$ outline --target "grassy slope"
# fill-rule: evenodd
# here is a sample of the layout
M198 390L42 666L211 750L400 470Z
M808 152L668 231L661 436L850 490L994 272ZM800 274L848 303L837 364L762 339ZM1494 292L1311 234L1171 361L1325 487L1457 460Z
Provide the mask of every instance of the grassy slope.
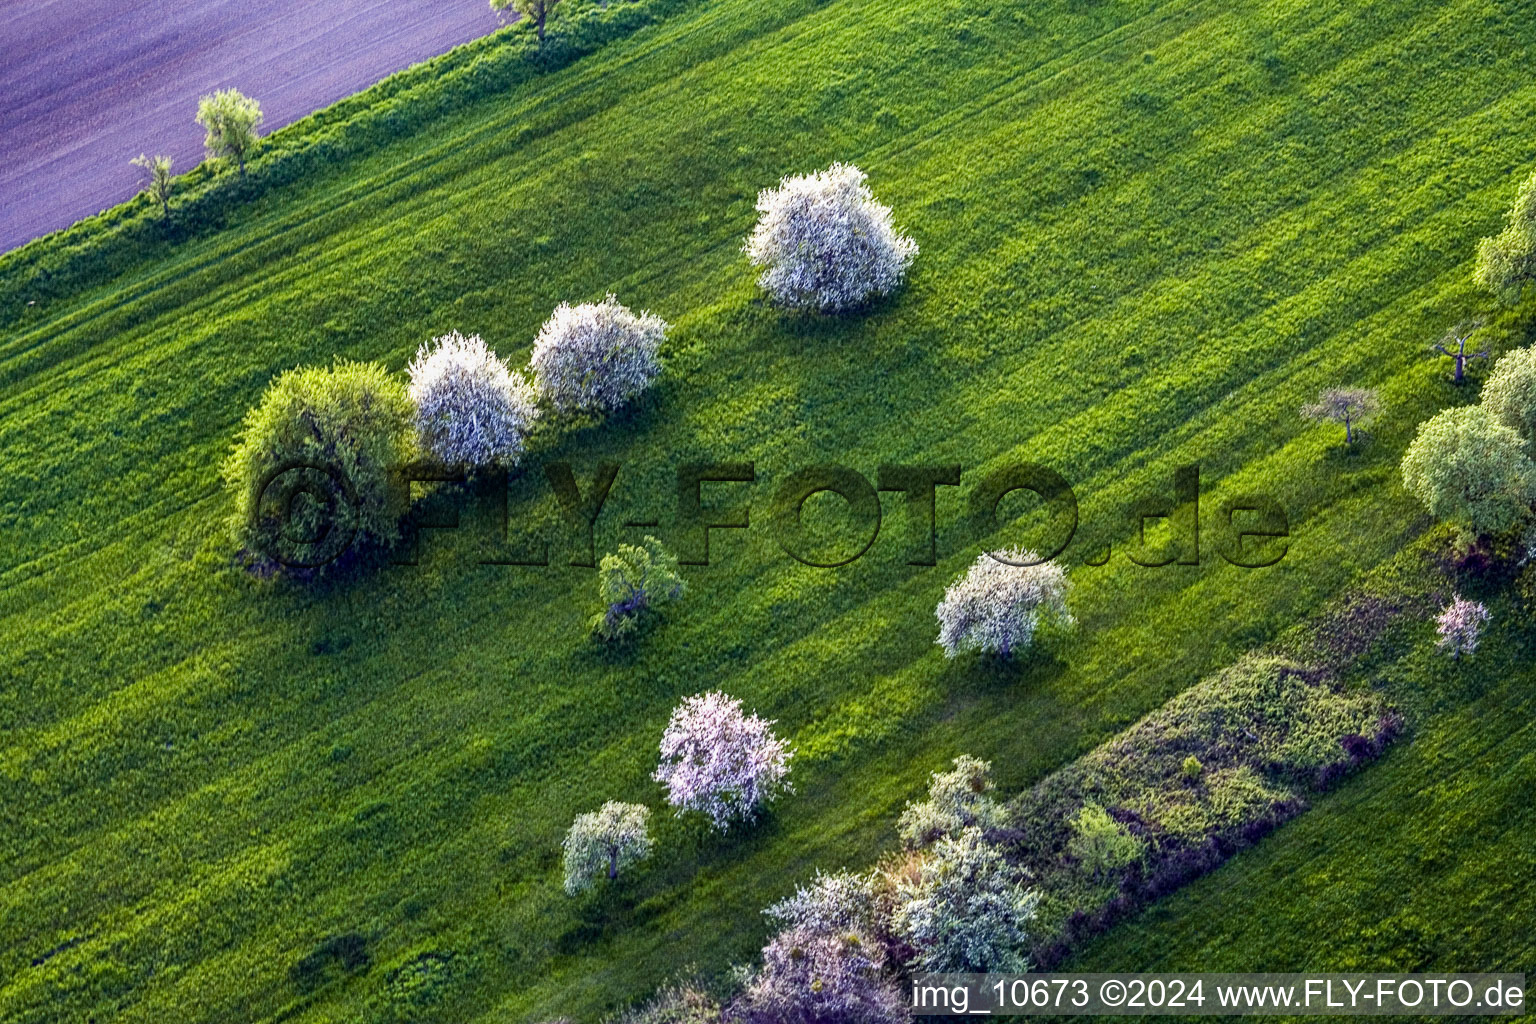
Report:
M1419 345L1468 306L1465 257L1508 200L1510 174L1532 161L1529 21L1494 3L1262 4L1241 15L1199 3L999 5L721 0L375 155L261 202L235 227L37 317L0 344L0 630L11 654L0 691L0 804L7 814L0 891L0 1020L340 1020L377 998L389 968L429 949L463 953L448 1004L459 1021L594 1010L642 993L680 962L718 967L762 941L757 911L819 865L864 864L889 842L892 818L934 767L961 750L997 759L1004 787L1022 786L1292 622L1420 526L1392 471L1411 424L1452 397ZM1124 540L1118 510L1185 461L1201 461L1209 495L1267 488L1290 510L1295 544L1276 568L1077 569L1081 639L1008 675L943 661L931 643L933 603L977 547L953 494L941 498L940 568L907 567L889 533L863 560L835 573L794 566L763 529L719 536L682 612L631 655L597 653L581 639L592 579L585 570L475 567L467 536L440 542L427 562L315 596L257 587L228 567L216 470L239 416L277 369L342 353L402 366L420 339L450 327L477 331L517 358L554 303L609 290L676 321L665 386L626 423L546 434L537 457L626 463L599 538L611 547L624 520L670 514L673 464L694 457L758 460L758 513L775 479L815 461L961 460L969 474L1019 456L1049 462L1077 484L1088 541ZM796 793L757 831L720 841L668 822L656 867L593 904L559 894L556 847L570 816L608 797L657 801L647 777L665 714L679 696L716 685L783 723L801 749ZM785 319L760 306L738 252L758 186L834 159L856 160L925 249L909 289L864 319L821 325ZM1347 455L1293 411L1323 383L1378 384L1390 408L1369 447ZM306 994L286 974L325 935L356 931L371 939L372 969Z

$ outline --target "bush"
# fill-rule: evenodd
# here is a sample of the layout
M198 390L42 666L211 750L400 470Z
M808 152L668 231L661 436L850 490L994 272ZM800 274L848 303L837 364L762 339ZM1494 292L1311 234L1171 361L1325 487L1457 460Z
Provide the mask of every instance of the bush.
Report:
M903 993L882 971L882 955L877 945L855 931L833 934L809 928L793 928L778 935L763 949L764 964L751 981L741 1003L748 1024L890 1024L911 1019Z
M1473 654L1478 647L1483 629L1492 616L1484 604L1455 595L1450 603L1444 607L1437 618L1438 644L1439 648L1450 653L1453 659L1458 659L1464 654Z
M998 828L1003 822L1003 809L987 795L993 788L990 763L967 755L954 758L952 772L932 772L928 800L907 805L898 823L898 831L904 844L911 848L925 846L945 836L954 836L967 827Z
M1501 357L1483 387L1481 401L1496 421L1514 430L1526 443L1528 451L1536 451L1536 346L1509 352Z
M1181 764L1181 773L1185 779L1192 782L1198 779L1201 775L1203 771L1203 764L1195 755L1191 754L1185 758Z
M676 559L654 536L646 536L641 545L620 545L617 553L605 555L599 567L599 596L606 607L592 619L593 630L603 639L614 640L634 632L645 614L661 605L677 600L685 590Z
M477 954L432 950L415 956L386 974L383 984L363 1018L373 1024L417 1024L421 1021L441 1019L443 1004L451 1001L467 985L472 984L479 967Z
M535 341L531 361L538 393L560 411L607 412L615 411L645 390L660 371L657 353L669 327L663 320L645 311L637 316L609 293L603 303L572 306L562 303L541 329Z
M533 388L492 352L478 335L463 336L455 331L422 345L408 369L410 379L409 394L414 406L423 450L446 465L477 469L518 464L537 413Z
M944 648L947 657L953 657L966 648L995 653L1006 658L1016 650L1028 649L1042 620L1066 627L1073 623L1065 602L1067 586L1066 570L1055 562L1036 563L1039 557L1032 551L1015 549L981 554L965 575L953 582L935 611L941 628L936 642Z
M705 813L717 829L726 830L733 821L750 820L761 805L791 787L787 782L791 753L786 743L771 732L772 722L744 713L740 701L714 691L685 699L673 712L660 744L661 762L653 777L668 787L668 801L680 812L695 810Z
M762 190L758 198L759 221L743 247L753 265L764 268L758 282L781 307L832 313L853 308L899 287L919 247L892 227L891 210L875 201L861 169L849 164L835 163L823 172L782 178L778 188Z
M563 841L564 859L564 888L567 894L574 895L591 887L599 875L605 873L609 880L614 880L622 869L644 860L651 853L652 843L648 830L650 810L642 805L608 801L597 811L577 816Z
M1475 277L1477 283L1507 303L1513 304L1519 300L1526 284L1536 278L1536 174L1522 184L1508 213L1505 228L1499 235L1484 239L1479 245Z
M235 500L234 537L262 565L312 568L330 561L336 545L353 538L385 545L397 539L406 504L394 482L395 472L414 455L411 404L403 386L378 364L339 362L331 367L308 367L285 372L270 384L259 403L247 414L223 474Z
M1495 421L1488 410L1478 405L1445 410L1423 424L1402 460L1401 469L1406 489L1422 501L1433 516L1456 523L1465 536L1502 533L1522 523L1529 514L1532 500L1536 498L1536 467L1526 455L1521 437L1511 428Z
M809 885L798 888L795 894L765 909L764 914L788 929L806 929L826 933L840 933L854 931L870 932L875 924L876 889L874 877L845 871L832 874L819 873Z
M915 879L902 879L897 886L897 906L892 925L918 951L915 962L921 970L938 973L1024 973L1032 967L1026 951L1029 940L1028 928L1036 915L1040 894L1025 888L1018 872L1009 865L997 849L985 842L979 829L967 828L957 837L943 837L921 864Z
M1130 833L1101 806L1094 803L1087 803L1074 820L1068 851L1096 881L1110 871L1125 867L1140 860L1146 850L1146 841ZM1188 775L1187 759L1184 774Z

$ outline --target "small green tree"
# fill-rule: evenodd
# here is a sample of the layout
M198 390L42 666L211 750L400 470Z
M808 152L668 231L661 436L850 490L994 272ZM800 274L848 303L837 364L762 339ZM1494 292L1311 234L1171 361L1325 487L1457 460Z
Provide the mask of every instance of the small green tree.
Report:
M163 219L168 219L168 201L172 193L172 157L160 155L152 157L142 154L130 162L134 165L143 169L148 177L145 192L162 205Z
M676 558L654 536L646 536L640 545L620 545L617 553L605 555L599 566L599 595L605 607L591 620L594 631L605 640L615 640L636 630L644 614L679 598L685 589Z
M1509 305L1518 302L1527 284L1536 278L1536 173L1521 185L1507 216L1506 225L1500 234L1482 240L1478 249L1475 278L1477 283Z
M1096 881L1109 871L1124 867L1141 859L1147 849L1145 840L1129 832L1100 805L1088 802L1081 810L1072 823L1072 835L1068 843L1068 851Z
M1459 525L1464 537L1505 532L1527 519L1536 496L1536 465L1527 457L1521 437L1511 428L1497 421L1482 405L1447 409L1423 424L1402 460L1401 469L1406 489L1422 501L1432 515Z
M396 541L406 505L396 484L396 472L415 456L413 410L403 384L380 365L340 361L332 367L308 367L285 372L270 384L259 402L247 415L223 473L234 500L233 532L236 540L263 566L311 569L329 564L357 540L385 543Z
M540 45L545 37L546 23L549 16L558 4L560 0L490 0L490 7L499 13L510 8L520 17L532 20Z
M228 158L236 160L243 178L247 158L254 150L258 141L257 130L263 117L259 102L233 89L219 91L200 99L195 121L206 130L205 150L209 159Z
M563 842L565 879L564 887L567 894L574 895L592 886L597 878L604 873L609 880L615 879L622 869L644 860L651 853L652 843L648 830L650 810L642 805L608 801L597 811L577 816Z
M1536 451L1536 346L1512 351L1501 357L1483 387L1482 402L1494 419L1516 431L1528 445L1530 451Z
M958 835L964 828L995 829L1005 822L1004 809L989 795L995 787L991 777L991 763L967 754L953 759L953 771L931 773L928 800L909 803L898 821L898 833L907 847L916 848L927 846L944 837Z

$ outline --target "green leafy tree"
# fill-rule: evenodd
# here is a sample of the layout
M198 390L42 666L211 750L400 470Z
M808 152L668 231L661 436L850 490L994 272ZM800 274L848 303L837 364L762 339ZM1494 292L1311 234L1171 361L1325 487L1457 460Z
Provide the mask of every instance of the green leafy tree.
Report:
M1147 849L1145 840L1129 832L1100 805L1088 802L1081 810L1072 823L1072 835L1068 842L1068 851L1095 880L1112 870L1125 867L1141 859Z
M241 175L245 173L246 161L255 148L258 140L257 131L263 117L259 102L233 89L219 91L200 99L195 121L206 130L205 149L209 159L229 158L237 161Z
M1526 443L1531 451L1536 451L1536 346L1512 351L1501 357L1483 387L1482 402L1494 419L1516 431Z
M1536 278L1536 173L1522 184L1508 213L1504 230L1498 235L1483 239L1478 248L1476 274L1476 282L1508 304L1517 303L1527 284Z
M172 165L172 157L160 155L152 157L142 154L130 162L145 171L147 178L145 192L162 205L163 219L169 219L168 203L173 188L171 171Z
M1482 405L1447 409L1423 424L1402 460L1401 469L1406 489L1422 501L1432 515L1459 525L1464 536L1502 533L1526 520L1536 497L1536 467L1527 456L1522 438L1511 428L1499 422Z
M490 0L490 5L493 10L501 12L511 8L519 17L529 19L533 22L538 40L541 45L545 37L547 19L559 2L559 0Z
M564 888L568 894L574 895L592 886L598 877L605 874L609 880L615 879L622 869L644 860L651 853L652 843L648 830L650 810L642 805L608 801L599 810L577 816L563 842L565 875Z
M646 536L640 545L620 545L617 553L605 555L599 566L599 595L605 607L592 620L593 629L603 639L616 640L635 631L646 614L679 598L685 589L676 558L654 536Z
M991 777L991 763L968 755L953 759L953 771L931 773L928 800L908 804L898 822L898 833L909 848L924 847L946 836L954 837L966 828L995 829L1004 823L1004 809L989 795L994 787Z
M339 362L331 367L307 367L281 373L245 418L234 451L224 468L224 477L234 499L233 534L261 566L314 569L329 565L356 541L386 544L397 540L406 502L395 483L397 470L415 456L413 409L403 384L376 363Z

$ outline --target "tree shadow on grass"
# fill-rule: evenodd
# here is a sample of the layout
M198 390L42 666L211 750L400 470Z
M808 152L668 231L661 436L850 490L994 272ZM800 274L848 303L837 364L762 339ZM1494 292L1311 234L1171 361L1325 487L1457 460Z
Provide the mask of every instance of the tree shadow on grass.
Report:
M670 394L677 383L664 372L653 385L620 408L606 414L574 413L541 417L541 425L536 437L537 456L541 463L573 460L579 456L585 458L594 453L611 458L634 437L643 436L668 420L665 414Z
M1042 688L1061 675L1067 668L1067 663L1060 658L1051 643L1039 643L1026 651L1007 658L988 653L965 652L952 659L947 659L939 678L943 691L952 697L978 697L994 694L1000 689L1026 687L1033 691Z
M668 809L658 811L652 823L657 847L651 859L611 882L605 879L579 897L574 909L575 922L556 939L556 947L562 954L572 954L632 930L671 912L679 901L687 897L691 884L701 872L717 866L725 867L752 858L782 837L782 826L771 804L749 822L734 822L726 832L719 832L701 813L675 815Z

